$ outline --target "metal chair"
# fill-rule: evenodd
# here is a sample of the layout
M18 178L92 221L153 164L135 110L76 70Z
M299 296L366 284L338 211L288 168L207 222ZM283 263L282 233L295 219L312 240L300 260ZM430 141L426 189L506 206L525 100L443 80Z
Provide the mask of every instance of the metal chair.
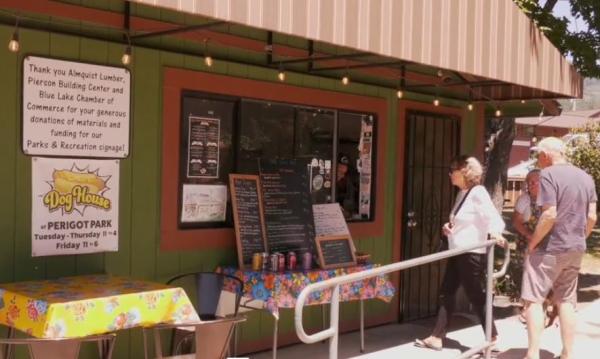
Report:
M160 332L166 329L172 330L171 345L171 355L176 355L193 352L193 347L196 346L196 353L203 353L203 358L224 358L227 352L231 337L237 323L246 319L238 316L240 301L243 295L243 282L237 277L220 273L210 272L195 272L176 276L167 281L168 285L189 278L194 280L195 290L189 294L195 294L195 307L201 322L190 325L182 325L166 324L153 327L154 335L155 352L158 358L163 358ZM219 353L215 352L207 352L208 348L218 349ZM223 349L220 346L221 340L225 340ZM212 338L207 342L205 338Z
M111 359L116 335L112 333L110 334L100 335L69 339L49 339L27 338L0 338L0 345L4 346L0 354L0 359L6 359L11 357L13 346L22 345L27 346L30 359L77 359L79 355L81 344L85 342L96 342L98 345L99 358L106 359Z

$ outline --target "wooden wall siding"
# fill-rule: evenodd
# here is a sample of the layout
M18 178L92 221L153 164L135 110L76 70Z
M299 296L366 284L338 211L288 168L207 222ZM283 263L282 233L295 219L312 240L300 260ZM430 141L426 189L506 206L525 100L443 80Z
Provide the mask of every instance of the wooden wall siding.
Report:
M0 103L3 112L0 121L0 201L0 246L0 282L18 280L51 278L60 276L104 272L162 281L177 273L199 270L211 270L218 264L235 264L235 249L176 252L163 252L159 250L160 177L161 162L162 86L161 74L164 67L175 67L193 70L205 70L199 58L168 52L136 48L133 53L132 76L132 129L131 156L121 162L119 251L115 253L31 258L30 224L31 218L31 160L20 152L20 123L21 69L24 54L33 54L119 66L123 48L120 44L20 29L22 51L18 55L5 52L0 57ZM386 161L377 165L387 167L385 197L394 198L394 184L398 175L395 165L397 158L394 150L396 146L397 108L394 91L355 83L347 87L342 86L339 81L295 74L288 75L289 85L304 86L385 98L389 104ZM371 253L375 262L390 263L396 255L392 252L394 213L394 201L386 201L385 212L376 214L385 218L384 236L375 238L366 238L356 242L358 248ZM264 313L251 313L249 322L242 326L240 339L241 349L257 349L248 343L258 340L268 345L272 334L272 317ZM218 73L276 82L276 71L267 69L218 61L211 70ZM139 330L120 332L115 355L118 358L141 358L142 338ZM366 312L374 324L389 320L397 305L387 305L377 301L369 301L366 306ZM281 343L291 342L294 338L292 311L284 309L280 327ZM342 316L353 329L357 327L358 303L345 303L342 308ZM314 307L307 311L306 326L317 328L321 322L321 311ZM0 38L10 38L12 27L0 26Z

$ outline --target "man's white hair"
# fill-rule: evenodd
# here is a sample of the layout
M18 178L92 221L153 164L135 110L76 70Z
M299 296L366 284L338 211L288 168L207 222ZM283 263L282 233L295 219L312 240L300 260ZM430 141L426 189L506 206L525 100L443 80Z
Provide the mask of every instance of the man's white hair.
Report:
M566 152L566 146L564 142L560 139L555 137L546 137L539 142L534 148L538 152L543 152L553 157L558 156L563 157Z

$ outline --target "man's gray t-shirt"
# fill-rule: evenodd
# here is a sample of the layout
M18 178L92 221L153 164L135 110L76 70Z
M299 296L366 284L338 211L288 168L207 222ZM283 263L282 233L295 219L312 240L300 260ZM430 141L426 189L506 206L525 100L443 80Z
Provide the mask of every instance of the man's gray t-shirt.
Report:
M586 234L588 205L598 201L593 178L584 171L570 164L558 164L543 169L540 174L540 187L537 202L537 206L557 206L557 218L551 230L539 246L539 250L550 253L557 253L573 251L582 252L586 250Z

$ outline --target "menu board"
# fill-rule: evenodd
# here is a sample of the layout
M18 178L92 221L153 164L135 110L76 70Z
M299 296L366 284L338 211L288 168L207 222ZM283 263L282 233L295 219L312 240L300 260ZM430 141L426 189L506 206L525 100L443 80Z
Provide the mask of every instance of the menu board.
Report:
M299 254L309 252L316 256L314 241L315 234L307 166L306 162L298 160L265 160L261 159L259 163L261 185L263 192L265 223L268 245L271 252L286 252L293 251Z
M349 266L356 265L355 250L352 240L349 236L329 236L325 237L318 237L316 240L317 249L320 266L324 269L328 269Z
M267 252L265 237L265 233L261 195L261 190L259 184L259 176L251 175L229 174L229 178L235 229L238 260L238 265L242 270L251 266L253 253Z
M219 178L219 149L220 127L220 120L216 118L212 118L189 116L187 175L188 178Z

